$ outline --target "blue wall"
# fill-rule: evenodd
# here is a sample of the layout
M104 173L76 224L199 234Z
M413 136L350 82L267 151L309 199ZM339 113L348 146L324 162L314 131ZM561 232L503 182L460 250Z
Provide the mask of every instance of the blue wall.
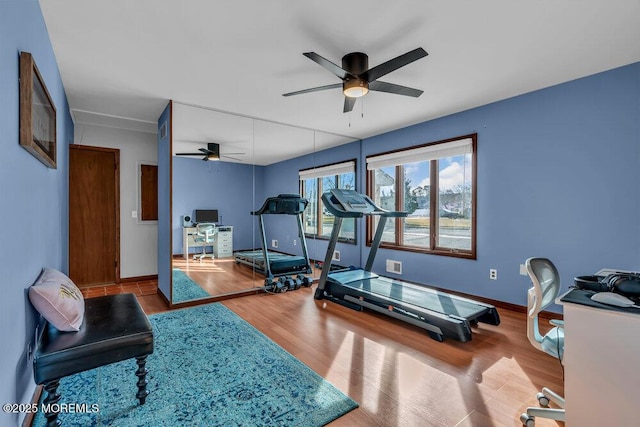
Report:
M158 288L168 301L171 301L171 243L170 234L163 231L171 229L171 156L172 108L172 104L170 101L158 120L158 249ZM161 127L166 124L166 135L161 139Z
M530 256L544 256L554 260L561 274L564 289L573 284L573 276L593 273L602 267L640 271L640 62L630 65L363 140L355 143L267 167L265 193L276 193L296 185L297 169L351 159L360 150L357 187L364 192L365 178L364 162L367 155L478 132L477 261L383 249L379 251L374 270L383 272L385 259L403 261L403 279L526 306L526 290L530 285L528 278L519 275L519 265ZM292 228L283 224L268 231L274 236L288 235ZM362 245L362 222L359 228L360 262L367 257L368 248ZM345 244L337 249L347 252L343 264L353 262L353 256ZM319 249L326 250L326 242L312 242L314 258ZM489 268L498 269L498 280L489 280Z
M173 247L173 254L183 254L182 241L182 215L193 215L194 209L218 209L220 224L233 226L233 250L249 249L254 247L255 233L254 234L255 217L249 213L255 210L254 184L254 172L261 174L263 167L220 161L213 161L205 162L195 158L173 157L173 215L172 219ZM255 182L261 182L260 178Z
M27 343L32 341L37 317L28 300L26 290L35 280L43 267L52 267L67 272L68 265L68 144L73 142L73 126L64 89L39 4L36 0L0 1L0 242L0 258L2 265L0 276L1 293L0 304L2 350L0 354L0 402L28 402L34 389L31 366L27 363L26 354ZM23 50L31 53L50 93L57 110L57 169L49 169L19 145L19 54ZM1 412L0 425L17 425L18 415Z

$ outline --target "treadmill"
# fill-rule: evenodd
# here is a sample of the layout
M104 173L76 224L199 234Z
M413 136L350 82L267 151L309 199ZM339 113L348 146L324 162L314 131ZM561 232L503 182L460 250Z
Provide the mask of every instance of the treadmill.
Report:
M233 253L236 263L247 265L265 276L265 291L283 292L299 288L303 286L307 287L311 285L312 279L303 275L312 273L301 216L308 204L308 200L297 194L281 194L275 197L267 198L260 209L250 214L258 216L262 246L262 250L240 251ZM297 219L299 237L303 254L299 256L276 252L268 251L263 216L268 214L289 215L295 215ZM282 280L274 280L277 276Z
M500 323L498 312L494 306L427 287L377 275L372 270L374 260L381 241L387 218L406 217L407 212L392 212L381 209L367 196L352 190L332 189L321 196L326 209L334 215L334 223L318 286L314 295L315 300L326 299L359 311L366 308L417 326L426 330L431 338L442 342L446 336L466 343L472 339L471 327L480 322L496 325ZM330 271L331 261L338 238L343 218L360 218L365 215L378 215L379 220L365 268L352 268L340 271Z

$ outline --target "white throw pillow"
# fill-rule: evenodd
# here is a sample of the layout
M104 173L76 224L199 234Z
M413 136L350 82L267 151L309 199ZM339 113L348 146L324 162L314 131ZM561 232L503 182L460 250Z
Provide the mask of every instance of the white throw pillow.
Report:
M70 278L58 270L50 268L45 268L35 283L29 289L29 298L32 304L43 317L56 328L61 331L78 331L83 321L85 308L83 295L79 289Z

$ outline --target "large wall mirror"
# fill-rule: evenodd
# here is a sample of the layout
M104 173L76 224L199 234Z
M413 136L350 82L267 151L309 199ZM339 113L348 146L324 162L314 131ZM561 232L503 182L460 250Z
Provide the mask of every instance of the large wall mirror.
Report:
M316 152L352 141L349 137L327 134L308 129L260 120L181 103L173 101L172 113L171 203L172 269L172 305L189 304L257 292L265 286L265 276L258 270L237 261L235 253L241 251L260 251L264 245L257 217L251 213L259 210L267 198L285 194L300 193L300 171L317 166ZM267 249L279 253L295 255L303 255L296 218L290 215L264 215L263 220ZM323 258L322 250L312 238L307 240L308 254L312 260ZM196 223L213 223L212 227L205 226L197 227ZM319 273L312 271L310 277Z
M172 212L171 216L172 256L172 305L180 303L250 290L256 286L255 274L249 270L234 274L233 249L253 245L254 233L249 213L255 209L255 172L254 125L251 119L173 102L172 137ZM214 224L208 229L197 230L196 222Z

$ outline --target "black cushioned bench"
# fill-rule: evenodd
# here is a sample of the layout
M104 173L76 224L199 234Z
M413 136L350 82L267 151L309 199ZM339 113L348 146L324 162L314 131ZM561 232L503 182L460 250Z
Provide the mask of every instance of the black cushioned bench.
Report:
M95 368L135 357L137 361L138 368L134 375L138 376L136 397L143 405L148 394L145 365L147 356L153 352L153 335L152 328L134 294L119 294L85 299L84 321L78 332L61 332L47 322L40 337L34 358L34 379L37 384L43 384L47 394L44 402L55 408L61 397L57 390L61 378ZM56 412L46 413L48 427L61 425Z

